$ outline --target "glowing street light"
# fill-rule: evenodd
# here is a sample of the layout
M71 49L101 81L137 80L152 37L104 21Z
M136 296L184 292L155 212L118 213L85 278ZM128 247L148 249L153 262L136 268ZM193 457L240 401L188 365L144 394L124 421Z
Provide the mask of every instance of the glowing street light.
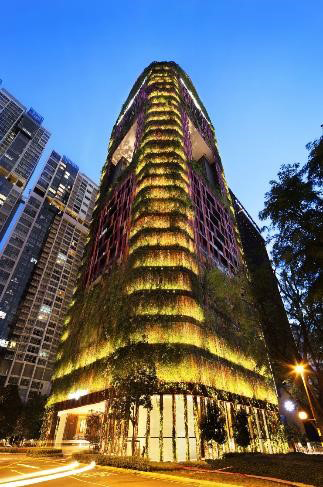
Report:
M285 409L289 412L293 412L295 410L295 406L294 402L290 400L286 400L284 403L284 405Z
M311 412L319 437L321 437L321 433L320 430L315 413L315 412L311 399L308 389L304 373L306 372L306 367L304 364L300 363L301 364L297 364L294 367L295 372L301 376L303 384L307 397ZM299 419L304 420L308 419L308 414L304 411L300 411L299 414Z
M308 414L304 411L300 411L298 414L299 418L302 420L306 420L308 418Z
M307 385L304 374L306 370L306 369L305 365L300 363L301 364L297 364L294 367L295 372L301 376L303 384L307 397L309 405L311 410L312 416L316 423L318 423L317 422L314 409L309 393Z
M297 364L294 368L295 372L302 375L303 373L304 375L305 370L305 366L302 364Z

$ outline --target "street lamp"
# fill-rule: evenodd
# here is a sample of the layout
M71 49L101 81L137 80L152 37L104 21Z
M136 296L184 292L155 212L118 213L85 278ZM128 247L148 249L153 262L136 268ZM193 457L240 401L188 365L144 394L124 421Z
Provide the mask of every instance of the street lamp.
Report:
M304 411L300 411L298 414L299 418L302 420L306 420L308 418L308 414Z
M316 418L313 405L310 397L307 385L305 378L305 373L306 369L305 365L300 363L301 364L296 364L294 368L295 372L301 376L303 384L307 397L309 405L311 410L312 416L315 421L317 421Z
M319 436L321 436L321 434L320 430L318 426L317 419L315 415L315 412L311 399L308 389L305 377L306 368L305 364L299 363L301 364L296 364L294 367L294 371L301 376L303 384L307 397L313 419L316 425L316 426ZM306 412L304 411L300 411L299 414L299 418L303 420L306 420L308 416Z
M305 366L302 364L297 364L294 368L296 373L303 375L305 370Z

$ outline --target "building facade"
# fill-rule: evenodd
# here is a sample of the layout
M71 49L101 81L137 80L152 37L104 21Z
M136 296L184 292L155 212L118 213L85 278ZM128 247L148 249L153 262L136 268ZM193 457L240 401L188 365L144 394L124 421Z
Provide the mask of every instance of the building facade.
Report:
M246 264L231 197L226 183L211 121L190 79L179 66L170 61L148 65L135 83L112 131L106 164L103 168L99 195L94 212L79 283L65 323L66 327L57 360L44 436L58 442L83 436L85 415L96 410L102 419L101 448L110 454L129 454L134 451L155 460L191 460L203 457L217 457L220 448L213 442L205 442L201 430L201 420L216 402L224 416L227 439L220 451L235 451L237 447L235 428L237 413L242 410L247 416L251 440L250 451L281 451L283 443L280 438L276 390L258 318L254 318ZM125 380L131 380L131 369L148 369L153 362L159 382L152 395L152 410L137 407L135 422L111 419L115 370Z
M22 193L32 174L37 164L50 136L49 132L42 127L43 118L32 107L28 110L8 92L3 87L0 91L0 240L2 239L13 217L21 199Z
M238 226L245 258L247 264L251 285L261 311L261 318L262 328L265 338L269 354L277 389L279 390L285 381L290 378L290 370L289 365L301 362L300 358L279 290L277 279L273 271L269 257L266 248L266 244L258 227L236 196L231 191L231 196Z
M62 332L63 320L72 297L95 202L97 187L89 178L80 172L78 167L67 158L53 151L48 159L37 183L31 192L24 209L11 234L0 259L1 268L6 271L6 279L2 281L0 308L3 352L6 356L2 362L2 374L5 378L5 384L18 384L22 396L25 400L38 393L49 394L50 379L58 345Z

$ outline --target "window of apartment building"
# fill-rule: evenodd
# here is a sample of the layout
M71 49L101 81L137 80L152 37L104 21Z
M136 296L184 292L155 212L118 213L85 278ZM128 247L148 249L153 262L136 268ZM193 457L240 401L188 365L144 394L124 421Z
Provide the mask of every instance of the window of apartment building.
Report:
M43 330L36 328L34 328L33 333L35 335L41 337L43 336Z
M47 320L49 315L51 311L51 307L47 305L43 304L40 308L38 316L38 320Z
M41 339L39 338L31 337L30 339L30 343L36 345L40 345L41 341Z
M36 356L28 354L25 354L25 361L31 363L36 363Z
M64 263L65 263L67 259L67 255L65 253L61 252L59 252L56 259L56 263L58 263L60 265L64 265Z
M18 384L18 377L11 376L8 381L9 384L14 385Z

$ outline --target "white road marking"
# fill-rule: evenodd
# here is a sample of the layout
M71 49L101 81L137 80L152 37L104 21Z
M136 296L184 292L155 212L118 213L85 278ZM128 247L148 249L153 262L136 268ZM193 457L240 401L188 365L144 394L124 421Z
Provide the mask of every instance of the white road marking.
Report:
M84 473L79 475L83 478L88 478L97 476L100 477L105 477L112 476L113 474L109 472L105 472L97 471L99 472Z
M107 484L101 484L96 482L86 481L81 479L77 477L72 476L70 477L81 482L95 485L99 485L103 487L109 487L109 485Z

